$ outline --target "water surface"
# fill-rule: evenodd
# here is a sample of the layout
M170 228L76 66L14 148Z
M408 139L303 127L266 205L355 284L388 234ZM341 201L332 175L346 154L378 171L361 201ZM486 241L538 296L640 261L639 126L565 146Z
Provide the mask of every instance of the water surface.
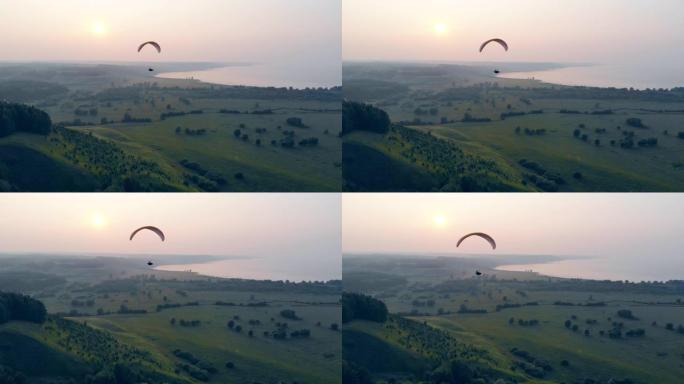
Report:
M502 73L499 77L517 79L535 79L549 83L567 85L645 89L650 88L667 88L684 87L684 72L681 67L667 64L661 65L614 65L590 65L567 67L538 71Z
M195 79L208 83L226 85L236 85L266 87L292 87L297 89L322 87L327 88L341 85L341 64L297 63L261 64L253 64L235 65L201 70L161 73L157 77L177 79Z
M643 281L655 281L684 280L684 258L676 260L668 260L650 255L642 257L618 257L569 259L546 263L509 265L500 265L495 269L509 271L531 271L548 276L571 278L577 278L597 280L626 280L638 282Z
M204 263L168 265L159 266L155 269L167 271L192 271L206 276L260 280L273 280L308 281L327 281L341 278L341 263L331 258L321 259L316 262L301 263L293 261L256 258L236 258Z

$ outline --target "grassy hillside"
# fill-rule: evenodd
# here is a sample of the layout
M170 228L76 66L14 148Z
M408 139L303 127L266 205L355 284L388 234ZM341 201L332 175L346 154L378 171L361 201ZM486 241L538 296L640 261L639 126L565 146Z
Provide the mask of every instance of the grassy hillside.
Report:
M144 268L142 260L109 258L47 258L27 256L17 258L5 257L0 272L0 290L23 292L41 300L51 315L43 326L12 322L0 327L0 364L27 374L31 372L29 357L16 359L1 347L11 342L50 360L43 371L36 371L35 378L96 374L104 368L115 368L117 363L138 367L142 373L165 375L169 380L150 380L146 382L229 383L262 382L341 383L341 333L338 329L341 319L339 299L340 282L303 283L211 278L188 272L183 273L156 271ZM38 264L42 272L34 271Z
M448 142L437 138L430 133L425 133L394 125L388 133L383 135L365 132L354 132L345 136L343 147L344 151L343 173L346 191L460 191L464 192L485 191L510 191L533 190L523 180L519 172L504 162L476 155Z
M42 80L41 92L12 92L31 82L18 67L0 65L0 95L6 91L7 100L31 104L47 112L57 128L47 137L17 133L0 139L0 146L13 147L13 158L0 158L0 184L5 189L21 191L209 191L337 191L341 190L340 89L301 89L232 87L205 84L189 80L165 80L143 75L132 66L80 66L60 68L59 77L52 66L25 64ZM38 176L40 167L55 170L56 180L49 182ZM70 173L82 174L84 181L78 185ZM16 164L12 172L2 170ZM11 81L2 79L14 73Z
M684 287L681 282L657 283L638 283L591 281L547 278L525 273L503 273L492 269L488 261L478 265L428 258L368 258L351 258L344 261L345 290L369 294L385 302L395 320L412 321L429 329L424 331L444 332L460 345L470 346L485 353L490 364L501 371L518 377L517 382L582 383L592 380L596 383L677 383L684 370L684 333ZM452 349L434 342L425 344L418 331L408 332L390 321L384 325L355 321L344 327L345 333L349 330L353 342L344 344L345 354L357 364L364 366L379 380L406 375L422 375L422 382L432 382L427 374L435 365L426 370L419 364L425 356L447 352ZM357 352L365 348L379 349L390 348L398 362L383 366L373 355ZM485 271L485 278L475 278L472 271L476 268Z
M81 323L50 316L47 322L42 325L19 322L13 322L0 326L0 342L4 347L0 352L0 364L22 374L30 382L55 382L74 380L81 382L124 383L148 380L171 383L187 383L190 382L175 374L168 362L161 362L147 352L121 343L106 333L95 330Z
M387 184L390 190L406 190L429 191L435 189L435 183L443 190L460 191L459 183L440 182L415 184L410 177L403 177L407 165L416 165L424 172L443 173L446 166L442 161L449 145L473 158L496 164L502 183L490 185L501 190L564 192L615 191L684 191L684 91L680 88L669 90L638 90L559 86L527 80L514 80L495 77L483 66L354 63L347 65L344 70L345 98L371 104L387 112L396 126L425 134L430 140L417 136L386 134L379 138L357 133L348 136L355 154L360 144L382 152L402 162L386 165L397 169L397 180ZM344 179L354 184L356 176L364 178L363 171L352 167ZM467 169L460 171L461 176L481 177ZM416 156L415 146L420 146L422 156ZM476 190L487 191L486 187L476 185Z

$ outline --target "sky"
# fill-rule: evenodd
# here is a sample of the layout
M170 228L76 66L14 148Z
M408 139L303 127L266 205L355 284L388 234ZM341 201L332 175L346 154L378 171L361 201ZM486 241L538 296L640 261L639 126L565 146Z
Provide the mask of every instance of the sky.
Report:
M342 239L344 253L447 253L456 255L479 254L504 255L508 254L638 258L643 263L644 258L663 260L681 260L684 246L684 195L678 194L375 194L348 194L343 196L342 221ZM468 239L457 249L455 245L460 237L471 232L486 232L496 239L498 247L494 252L486 242L475 237Z
M0 60L19 61L187 61L254 62L297 61L327 65L339 64L341 52L341 0L203 0L181 1L155 0L0 0L0 13L3 17L0 26ZM140 54L136 53L138 44L153 39L162 45L163 52L160 56L150 47Z
M344 60L485 61L511 61L581 63L606 63L640 60L681 63L684 59L684 2L680 0L567 0L560 1L532 0L343 0L343 56ZM506 39L511 48L508 53L494 45L481 54L477 52L481 43L495 37Z
M171 254L237 256L257 258L276 261L277 265L315 265L336 270L323 275L336 275L341 273L340 197L334 194L4 194L0 200L0 253L28 253L155 254ZM140 232L132 242L128 237L135 229L148 225L157 226L165 232L167 239L163 243L151 231Z

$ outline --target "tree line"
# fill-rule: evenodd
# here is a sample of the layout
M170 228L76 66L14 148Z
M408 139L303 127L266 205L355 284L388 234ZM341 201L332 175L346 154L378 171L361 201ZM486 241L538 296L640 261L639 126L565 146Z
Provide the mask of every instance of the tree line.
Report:
M46 309L43 303L28 296L15 293L0 292L0 325L12 321L24 321L38 323L42 323L45 321L47 313Z
M23 104L0 102L0 137L8 136L16 132L24 132L45 135L50 134L52 123L50 118L47 113L37 108Z

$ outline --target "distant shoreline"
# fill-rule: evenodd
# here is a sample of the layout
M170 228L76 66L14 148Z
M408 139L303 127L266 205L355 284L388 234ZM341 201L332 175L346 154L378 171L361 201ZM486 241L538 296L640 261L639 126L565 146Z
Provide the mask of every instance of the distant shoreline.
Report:
M192 69L177 71L165 71L158 74L154 78L177 80L192 80L207 84L222 86L268 88L289 88L301 90L305 89L332 88L342 86L330 77L329 73L313 71L305 65L284 64L278 63L266 64L250 63L246 64L215 66L210 68Z
M280 266L267 263L267 268L262 259L256 258L242 257L244 258L228 258L220 260L202 261L194 263L160 264L153 269L164 272L186 272L190 271L201 276L230 279L284 281L288 280L294 282L317 281L325 281L340 280L342 277L330 276L324 276L310 272L302 272L296 273Z
M644 90L649 89L672 89L684 86L684 76L678 75L679 71L657 66L648 66L608 64L593 64L591 65L572 65L555 68L549 68L536 70L510 71L497 75L497 78L511 80L530 80L545 84L570 87L588 87ZM649 74L646 78L644 74Z

